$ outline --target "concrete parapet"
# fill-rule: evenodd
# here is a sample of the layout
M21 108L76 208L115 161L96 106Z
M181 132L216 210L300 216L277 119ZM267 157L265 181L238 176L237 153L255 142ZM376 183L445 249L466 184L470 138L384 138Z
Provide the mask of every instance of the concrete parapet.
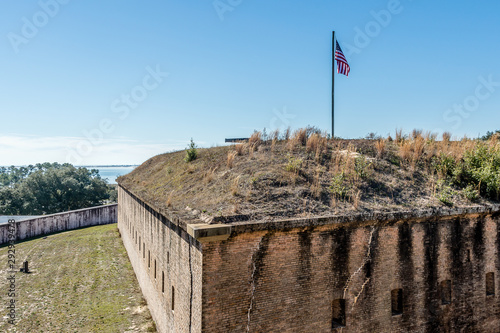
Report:
M16 241L22 240L38 236L85 227L99 225L108 224L117 222L117 204L106 205L76 210L41 216L31 219L15 222L16 228ZM9 242L9 224L2 224L0 227L0 245Z

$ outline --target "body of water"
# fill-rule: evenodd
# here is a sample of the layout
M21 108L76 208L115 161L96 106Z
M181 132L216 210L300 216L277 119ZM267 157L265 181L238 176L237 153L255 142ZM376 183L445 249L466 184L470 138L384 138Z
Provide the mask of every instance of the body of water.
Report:
M12 219L16 221L16 222L29 219L39 217L37 216L12 216L0 215L0 224L3 224L8 223L8 220Z
M122 175L124 175L132 171L136 166L85 166L86 168L91 169L96 169L98 170L100 175L102 179L107 179L109 184L116 184L116 178Z

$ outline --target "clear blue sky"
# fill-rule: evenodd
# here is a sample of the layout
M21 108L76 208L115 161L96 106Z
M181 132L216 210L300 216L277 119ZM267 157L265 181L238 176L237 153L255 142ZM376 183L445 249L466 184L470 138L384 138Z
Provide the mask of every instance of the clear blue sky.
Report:
M398 127L410 132L413 128L475 137L489 130L500 129L500 3L467 1L439 2L427 0L375 1L294 1L234 0L107 1L44 0L3 2L0 14L0 113L0 165L25 164L47 161L70 162L81 165L141 163L152 155L186 147L191 137L201 147L223 144L225 137L246 137L256 130L314 125L330 133L331 111L331 31L335 31L351 67L350 77L336 75L336 135L347 138L363 137L371 131L386 136Z

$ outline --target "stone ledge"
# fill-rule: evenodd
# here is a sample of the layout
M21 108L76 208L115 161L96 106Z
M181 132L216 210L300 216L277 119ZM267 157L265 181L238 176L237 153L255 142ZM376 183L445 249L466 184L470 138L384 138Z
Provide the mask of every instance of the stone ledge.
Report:
M200 242L204 242L219 241L228 239L231 233L231 225L215 224L187 224L187 233Z

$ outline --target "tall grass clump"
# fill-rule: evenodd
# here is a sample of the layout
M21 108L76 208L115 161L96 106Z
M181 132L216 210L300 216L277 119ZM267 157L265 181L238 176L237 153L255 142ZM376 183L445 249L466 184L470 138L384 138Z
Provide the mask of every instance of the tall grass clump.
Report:
M251 136L248 141L248 144L251 146L256 147L262 143L262 136L261 132L255 131Z
M231 169L233 167L234 163L235 155L236 157L237 153L236 151L229 151L227 155L227 167Z
M375 146L377 151L377 155L380 159L381 158L384 156L386 149L386 140L382 139L380 139L376 141Z

